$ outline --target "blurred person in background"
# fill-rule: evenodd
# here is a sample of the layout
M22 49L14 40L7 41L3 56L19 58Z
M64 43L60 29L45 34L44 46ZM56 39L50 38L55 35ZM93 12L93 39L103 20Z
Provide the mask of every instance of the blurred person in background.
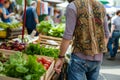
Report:
M27 8L26 13L26 20L25 25L27 29L28 34L30 35L33 31L34 29L36 32L36 24L40 23L39 22L38 17L37 10L36 6L37 8L37 2L36 1L32 1L31 4L31 6ZM39 33L35 34L38 35L38 34ZM24 19L24 16L23 17Z
M0 0L0 19L2 14L3 8L3 6L4 0Z
M109 54L110 56L106 59L111 60L115 60L116 55L117 53L118 47L119 49L119 45L120 31L120 11L119 9L116 13L117 16L112 20L112 24L110 38L108 44Z
M14 15L14 13L9 13L8 9L10 5L10 1L8 0L4 0L2 13L2 17L1 18L3 22L10 23L11 22L10 17Z
M14 1L10 1L10 5L8 9L9 13L11 13L15 11L16 7L16 5Z

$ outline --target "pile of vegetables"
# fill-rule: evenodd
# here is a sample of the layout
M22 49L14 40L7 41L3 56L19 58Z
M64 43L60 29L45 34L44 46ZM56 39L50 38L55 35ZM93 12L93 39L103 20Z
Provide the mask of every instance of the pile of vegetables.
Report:
M22 23L15 23L7 24L9 23L0 22L0 28L7 29L7 28L14 29L18 28L22 26Z
M43 57L39 58L38 56L37 61L42 64L43 64L45 69L46 69L47 71L50 66L52 62L50 59L47 59Z
M50 27L53 27L51 23L48 21L43 21L41 22L39 23L41 24L37 24L36 29L37 27L37 31L43 34L47 35L49 30L52 28Z
M7 29L9 26L9 24L1 22L0 23L0 28Z
M63 35L65 28L65 24L61 24L63 23L59 24L55 27L53 27L50 29L48 34L51 36L56 37L61 37L59 38L63 37Z
M46 71L43 66L42 64L37 62L37 58L36 56L28 55L27 59L26 56L19 52L15 54L10 56L10 57L6 63L1 63L0 61L0 66L1 64L0 69L0 75L1 73L6 75L7 76L15 78L19 78L25 80L39 80L40 78Z
M26 48L25 53L29 55L34 55L35 54L40 55L44 55L45 56L57 58L59 53L59 50L57 49L51 48L47 48L43 46L40 46L40 44L34 44L30 43L28 47Z
M61 23L57 25L55 26L57 27L53 27L53 25L48 21L43 21L39 24L37 24L36 28L37 26L37 31L42 34L55 37L61 37L59 38L63 37L63 35L65 28L65 24Z

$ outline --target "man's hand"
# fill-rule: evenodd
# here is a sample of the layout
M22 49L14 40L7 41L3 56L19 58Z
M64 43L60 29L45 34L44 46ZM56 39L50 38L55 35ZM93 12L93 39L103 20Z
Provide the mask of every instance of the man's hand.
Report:
M2 9L0 9L0 15L2 13Z
M112 36L112 33L111 32L109 38L113 37Z
M11 13L10 16L14 16L15 14L16 13Z
M57 59L54 69L56 72L56 73L60 74L62 67L64 63L64 60L62 59Z

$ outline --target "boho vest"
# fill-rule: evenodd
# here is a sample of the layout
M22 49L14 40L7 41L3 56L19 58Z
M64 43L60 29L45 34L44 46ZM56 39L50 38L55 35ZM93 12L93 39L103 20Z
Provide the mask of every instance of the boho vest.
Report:
M82 53L86 55L88 55L95 56L93 55L98 54L104 52L106 49L105 43L104 38L105 40L104 24L105 14L105 10L102 4L95 0L75 0L74 3L77 9L77 21L75 29L73 36L73 53Z

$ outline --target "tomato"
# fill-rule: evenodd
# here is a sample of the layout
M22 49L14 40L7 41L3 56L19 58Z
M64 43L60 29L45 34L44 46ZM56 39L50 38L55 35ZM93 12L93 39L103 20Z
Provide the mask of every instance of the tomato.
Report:
M41 63L40 62L42 63L42 59L41 58L37 58L37 62Z
M42 62L44 65L47 61L45 58L42 58Z
M42 58L43 65L44 64L48 64L50 66L52 62L50 61L52 60L48 60L44 58Z
M48 70L49 66L48 64L44 64L45 69Z
M52 60L47 60L46 63L47 64L50 66L52 62L50 61Z

